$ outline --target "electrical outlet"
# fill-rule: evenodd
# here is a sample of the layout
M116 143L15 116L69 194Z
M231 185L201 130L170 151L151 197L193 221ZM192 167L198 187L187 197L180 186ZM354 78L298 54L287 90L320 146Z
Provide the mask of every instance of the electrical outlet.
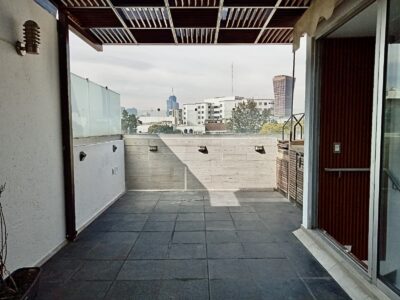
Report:
M113 169L112 167L112 175L117 175L118 173L118 167L114 167Z

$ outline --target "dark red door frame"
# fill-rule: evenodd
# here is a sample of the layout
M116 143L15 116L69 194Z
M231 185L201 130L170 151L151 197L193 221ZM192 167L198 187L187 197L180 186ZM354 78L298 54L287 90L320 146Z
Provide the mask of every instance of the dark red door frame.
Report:
M68 241L74 241L77 235L76 225L75 206L74 166L73 151L72 119L70 95L70 64L69 41L69 29L67 17L62 10L59 10L58 31L58 43L59 65L60 102L61 112L62 136L63 162L65 209L66 237Z
M319 151L318 206L318 228L324 230L340 244L353 246L351 252L361 261L368 259L369 205L369 188L370 172L357 171L353 172L328 172L326 168L353 168L368 169L370 166L374 72L375 46L375 38L344 38L340 39L325 39L320 42L321 58L320 81ZM340 153L334 153L333 145L340 142Z

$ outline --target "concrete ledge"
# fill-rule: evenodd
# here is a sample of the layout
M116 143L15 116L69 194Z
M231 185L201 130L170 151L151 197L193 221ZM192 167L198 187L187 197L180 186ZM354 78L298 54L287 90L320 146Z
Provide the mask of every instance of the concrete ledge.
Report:
M309 230L302 227L294 232L293 233L329 273L352 299L368 300L372 299L389 300L389 298L373 284L362 276L349 261L338 253L314 230Z

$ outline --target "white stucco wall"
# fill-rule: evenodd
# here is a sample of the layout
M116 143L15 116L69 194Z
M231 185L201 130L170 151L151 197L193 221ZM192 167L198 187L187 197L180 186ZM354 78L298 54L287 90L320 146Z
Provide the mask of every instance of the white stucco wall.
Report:
M125 192L125 178L124 155L124 142L121 140L92 144L80 145L74 145L74 163L75 181L76 223L77 229L80 230L106 207ZM88 156L82 161L79 159L81 150ZM113 153L113 145L117 146L117 150Z
M63 173L59 89L57 31L55 18L30 0L0 0L0 184L7 181L7 187L1 199L6 217L8 233L8 267L11 271L18 267L35 265L65 241L65 231ZM22 40L23 23L30 19L36 21L41 29L40 55L29 55L22 57L16 53L14 46L16 39Z

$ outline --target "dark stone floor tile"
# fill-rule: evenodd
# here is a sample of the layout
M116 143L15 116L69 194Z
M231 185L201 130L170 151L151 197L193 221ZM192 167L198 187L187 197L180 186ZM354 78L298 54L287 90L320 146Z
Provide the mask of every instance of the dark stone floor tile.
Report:
M232 211L231 215L233 220L236 221L255 221L260 220L259 216L255 213L233 213Z
M206 213L205 215L205 219L208 221L231 221L232 219L231 214L227 212L221 212L219 213Z
M204 221L204 213L179 213L178 216L177 221Z
M62 283L67 281L80 269L83 264L83 261L74 259L70 259L54 257L45 264L42 267L41 281L48 283Z
M162 300L163 299L167 300L176 299L205 300L209 299L209 295L208 282L207 280L202 279L200 280L168 280L162 281L161 287L158 299Z
M294 268L300 277L318 277L320 278L324 277L329 278L330 276L329 274L322 266L300 242L295 242L291 243L288 242L284 243L279 243L279 247L288 258Z
M240 243L240 241L236 231L209 231L206 233L206 237L207 243L217 244L230 243Z
M172 244L169 250L169 258L172 259L193 259L206 258L206 249L205 244Z
M55 256L56 257L61 257L73 259L81 259L85 258L90 251L99 243L97 240L89 241L82 241L78 239L74 242L72 242L68 244L59 251Z
M244 248L241 243L228 243L224 244L207 244L207 254L208 258L215 259L227 259L244 258L245 256Z
M254 280L259 280L266 281L271 280L277 278L287 279L298 278L296 273L290 262L286 259L277 259L247 259L243 260L252 275Z
M212 231L229 230L235 230L235 229L233 221L206 221L206 230L208 231Z
M159 280L163 279L164 272L165 268L165 260L129 260L124 263L117 277L117 280Z
M144 225L143 231L154 231L158 232L163 231L172 232L174 228L175 224L175 222L174 221L168 222L170 221L166 221L164 222L146 222L145 227Z
M162 244L164 245L169 243L171 239L172 235L172 234L167 233L163 232L142 232L139 237L137 241L137 243L144 243L152 245L157 245Z
M244 253L244 257L249 258L280 258L285 259L286 257L285 253L282 250L277 243L243 243Z
M278 277L269 280L265 280L259 279L255 280L256 284L261 291L262 295L262 299L271 300L279 299L298 300L316 300L313 296L309 291L303 281L298 278L285 278L276 276ZM325 300L323 297L321 300Z
M252 278L250 271L244 259L209 259L208 262L210 279L233 279L237 280L250 279Z
M204 206L201 204L197 204L199 205L180 205L179 209L179 213L203 213L204 211Z
M206 205L204 209L205 212L208 213L229 213L229 209L228 207L218 206L214 206Z
M235 219L234 224L236 230L245 231L263 231L267 230L265 224L262 222L258 220L236 220Z
M331 300L351 299L338 284L337 282L330 278L331 279L303 279L308 286L312 292L316 299Z
M133 221L125 220L121 220L116 222L110 227L109 231L120 232L138 232L142 230L145 224L145 221Z
M97 280L114 281L122 266L123 261L103 261L91 260L89 261L85 261L82 266L75 274L73 277L73 280Z
M69 281L66 285L60 286L53 286L52 288L49 286L46 287L47 291L39 291L38 300L52 300L56 299L65 300L96 300L104 298L111 284L111 281L80 281ZM45 288L44 286L41 288Z
M208 277L207 270L207 261L198 259L191 259L189 260L167 260L163 262L165 262L165 266L163 279L205 279Z
M262 294L260 290L257 286L252 280L244 279L240 280L230 279L217 279L213 280L210 280L210 299L213 300L227 299L234 300L244 300L242 299L251 300L259 300L263 299Z
M244 243L262 243L275 242L276 240L272 235L265 231L237 231L238 237L239 235L239 240Z
M140 233L130 232L108 232L103 234L99 239L101 241L90 251L86 255L86 259L111 260L117 260L126 259L136 240Z
M205 243L205 232L201 232L199 231L197 232L174 232L173 241L171 242L179 244L185 244L190 243L188 244L197 243Z
M205 222L203 221L183 221L181 222L176 222L175 231L204 231L205 229Z
M247 205L243 206L243 205L241 206L229 207L229 211L232 213L254 213L255 211L256 210L252 207Z
M168 258L169 248L170 248L169 244L160 245L156 245L149 243L145 243L137 242L127 258L132 260L135 259L147 259L145 260L154 259L164 259Z
M177 214L175 213L164 213L162 214L154 213L150 215L149 216L148 221L154 222L155 221L175 221L177 217Z
M158 298L159 293L161 286L161 281L157 280L138 280L136 281L115 281L106 295L105 299L110 300L153 300Z

